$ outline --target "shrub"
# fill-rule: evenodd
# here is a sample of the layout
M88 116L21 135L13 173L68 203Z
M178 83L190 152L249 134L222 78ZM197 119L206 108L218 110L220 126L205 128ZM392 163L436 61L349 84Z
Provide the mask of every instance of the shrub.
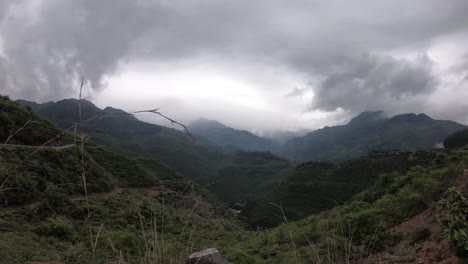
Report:
M444 147L448 149L453 149L460 148L468 144L468 129L464 129L466 130L459 131L447 137L444 141Z
M457 256L468 262L468 198L461 192L455 188L449 188L449 194L447 198L440 201L438 205L440 210L439 216L439 220L446 230L446 235L450 241L451 245Z
M67 218L60 216L56 218L48 218L46 223L36 229L36 233L43 236L52 237L58 238L59 240L66 241L76 241L77 237L78 237L77 232L74 228L73 225Z

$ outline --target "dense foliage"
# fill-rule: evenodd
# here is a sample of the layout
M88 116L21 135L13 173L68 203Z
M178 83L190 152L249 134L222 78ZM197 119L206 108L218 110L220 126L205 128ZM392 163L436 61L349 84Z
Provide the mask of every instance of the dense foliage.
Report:
M283 224L275 228L257 232L256 235L235 246L243 250L227 251L228 260L239 263L317 263L321 261L325 263L380 263L372 257L373 252L379 252L399 242L404 234L388 231L392 227L432 206L456 180L462 177L464 169L468 161L468 151L464 150L448 155L442 154L438 156L437 161L433 166L425 167L417 166L404 173L383 174L366 190L358 194L349 202L319 214L310 216L302 220L285 223L285 219L279 210L277 218L282 220ZM466 232L466 215L460 212L467 209L461 203L458 208L454 217L458 221L456 227ZM467 254L467 250L462 248L462 254ZM459 240L465 242L460 236Z
M0 96L0 142L5 143L10 136L15 135L8 143L13 144L40 145L55 137L56 135L60 133L51 123L41 118L36 114L24 107L20 107L18 103L12 101L6 96Z
M222 165L213 179L213 183L208 187L212 192L216 194L225 201L232 203L239 202L243 204L254 201L270 192L273 189L291 172L291 167L287 160L277 157L268 152L243 152L239 151L226 156L220 163Z
M5 263L21 263L35 261L57 261L67 263L182 263L190 252L209 247L217 247L232 263L354 263L364 262L373 263L372 254L390 248L402 239L403 234L394 232L391 228L429 208L441 198L441 221L454 250L462 258L466 256L466 176L462 177L468 165L468 150L464 148L450 151L375 153L337 165L312 162L301 164L292 170L287 161L265 152L235 152L227 155L213 150L207 164L209 174L201 168L200 173L218 195L233 202L240 199L250 202L261 196L265 197L244 209L251 221L256 217L261 225L280 225L273 228L254 231L235 220L233 211L219 204L208 191L154 159L154 154L147 157L129 157L97 145L89 139L83 147L31 149L18 147L0 149L0 198L9 200L8 206L0 211L0 259ZM130 117L122 117L121 124L94 125L93 129L100 135L109 135L113 148L125 148L132 137L131 129L140 130L138 121L135 128L125 127L135 120ZM40 125L51 129L52 136L60 130L3 97L3 103L9 107L7 112L2 112L4 119L17 121L0 124L3 131L11 131L34 116ZM121 151L151 155L152 143L145 147L143 142L150 137L156 127L138 132L139 137L134 136L134 149ZM83 168L85 172L88 196L84 196ZM464 191L446 192L453 184ZM417 240L427 238L427 232L422 232ZM42 138L37 138L37 144L43 144ZM169 153L163 148L157 148L162 153ZM16 120L16 112L24 117ZM25 145L26 139L15 142ZM295 217L304 219L291 222Z
M460 148L468 144L468 129L464 129L466 130L459 131L447 137L444 141L444 147L448 149Z
M9 202L0 211L0 263L19 263L54 260L67 263L103 263L117 258L125 259L130 263L139 263L151 260L154 256L169 261L178 262L186 256L193 247L199 247L229 240L223 235L224 229L238 229L239 225L228 218L229 210L221 205L206 190L182 177L173 170L150 158L130 158L100 146L88 140L82 150L79 137L76 146L64 148L45 148L9 147L0 149L0 200ZM7 98L3 98L10 111L1 113L9 120L14 120L16 113L25 113L18 122L23 122L30 117L35 117L38 124L53 131L52 136L59 131L50 124ZM8 131L16 127L16 123L2 123L1 126ZM84 191L84 178L86 183L87 197ZM213 230L217 230L217 236L213 237ZM19 144L27 141L15 141Z
M443 199L439 202L440 210L439 220L446 229L446 233L451 243L454 250L459 257L465 261L468 261L468 190L468 186L464 186L464 191L454 188L450 188L447 194L448 198Z
M337 165L322 163L310 162L298 165L291 174L265 197L249 205L245 211L248 221L253 225L268 226L277 225L279 219L271 216L279 212L270 203L282 204L288 219L294 220L302 218L308 215L332 208L348 200L357 193L369 187L380 175L385 174L390 178L400 173L404 173L416 166L429 166L436 162L437 152L428 152L420 151L415 153L407 152L383 153L374 152L365 157L356 159Z

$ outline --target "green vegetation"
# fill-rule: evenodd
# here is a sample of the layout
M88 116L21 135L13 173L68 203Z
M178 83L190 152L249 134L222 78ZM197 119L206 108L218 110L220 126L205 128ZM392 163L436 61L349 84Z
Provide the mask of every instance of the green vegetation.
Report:
M191 179L196 179L199 183L204 184L208 183L208 178L217 174L213 169L218 161L223 158L223 154L212 148L202 145L201 142L193 143L191 138L182 131L140 121L133 116L123 115L115 115L110 117L96 119L86 123L84 132L91 135L94 142L109 146L115 151L131 156L149 156L174 169ZM39 115L49 119L62 129L70 127L79 120L78 100L68 99L54 103L36 104L31 102L19 101L24 105L28 106ZM125 112L114 108L100 109L89 101L81 100L82 119L85 120L97 116L106 116Z
M212 180L212 184L206 187L223 200L232 203L238 202L245 203L254 201L270 192L270 190L274 188L291 172L291 168L287 160L277 157L268 152L243 152L239 151L227 156L220 162L221 166L216 175Z
M55 260L70 263L100 263L120 259L129 263L135 263L160 261L164 263L178 263L190 253L193 248L201 248L207 245L216 246L229 239L224 235L228 230L236 230L241 227L231 217L228 209L220 205L214 197L204 189L182 177L173 170L150 158L130 158L100 146L88 140L83 149L74 146L65 148L39 148L7 147L0 150L0 201L8 200L9 205L0 211L0 258L3 263L18 263ZM13 120L17 112L24 113L23 118L34 118L38 125L50 128L52 138L60 132L48 122L4 97L0 106L8 111L2 112L7 120ZM16 123L6 123L5 131L15 131L25 120L20 120ZM37 137L33 144L41 145L49 140ZM77 138L78 147L82 138ZM63 134L72 139L73 135Z
M12 144L39 145L55 137L60 132L51 123L41 118L37 115L23 107L20 107L18 103L12 101L6 96L0 96L0 142L3 143L7 141L10 136L15 136L10 139L8 143Z
M448 149L460 148L468 144L468 129L464 129L466 130L459 131L447 137L444 141L444 147Z
M113 150L131 156L146 156L157 160L178 172L185 177L191 179L210 190L230 204L240 201L244 203L265 195L267 191L275 186L286 177L289 166L287 161L266 152L254 152L236 151L229 153L225 153L209 144L206 139L197 137L197 142L193 143L191 139L181 131L143 122L126 115L117 115L110 118L97 119L87 123L84 128L85 132L90 134L95 142L109 146ZM36 104L31 102L19 101L24 105L28 106L41 115L50 119L60 127L66 128L72 125L79 119L78 111L78 100L70 99L54 103ZM101 110L90 102L83 100L81 104L83 119L116 113L125 113L121 110L109 108ZM232 131L228 128L221 129L230 133L241 134L241 138L249 138L253 140L261 140L252 134L246 135L241 131Z
M399 174L405 173L415 166L430 166L437 161L438 153L434 151L430 152L419 151L414 153L408 152L382 153L374 152L365 157L359 158L336 165L322 163L310 162L298 165L293 172L276 188L272 189L271 193L259 200L248 205L245 211L249 223L255 226L273 226L278 224L278 218L274 216L277 212L271 202L281 204L285 209L285 213L288 219L297 220L314 213L318 213L324 210L332 208L348 200L354 195L367 188L382 174L386 174L385 179L389 180Z
M58 261L66 263L182 263L190 252L214 246L232 263L357 263L365 261L371 263L375 253L385 251L401 241L404 235L390 229L431 207L442 198L439 215L453 249L462 261L467 255L466 180L463 176L468 164L468 149L410 152L372 153L367 156L340 164L309 162L292 169L287 161L265 152L235 152L226 154L201 146L207 151L202 154L193 148L182 153L182 162L187 162L191 154L206 158L207 163L201 162L199 174L208 184L212 192L184 177L180 169L174 170L155 159L150 147L158 142L150 140L148 147L144 145L145 140L153 139L157 127L141 128L145 124L130 117L115 117L117 123L109 123L105 126L89 123L98 136L109 135L112 149L87 140L83 148L73 146L66 148L34 148L10 147L0 149L0 200L8 199L10 205L0 210L0 259L5 263L21 263L33 261ZM0 103L4 120L11 120L3 125L4 140L31 119L48 129L52 138L60 131L43 119L3 97ZM219 202L211 193L233 203L240 200L249 204L243 211L249 223L275 228L254 230L237 219L234 212ZM156 135L159 140L172 138L176 148L190 141L178 138L179 132L167 131ZM12 143L42 145L50 139L38 136L32 141L15 137ZM423 241L432 233L423 228L411 236L413 243ZM66 133L62 136L71 142L75 136ZM167 154L168 144L167 149L159 147L156 152ZM130 142L134 143L133 149L124 149ZM69 142L63 141L54 143L59 146ZM128 156L122 153L147 154ZM119 148L123 148L121 153L113 152Z
M390 232L390 228L423 211L439 199L449 186L453 185L463 174L463 170L468 159L468 149L447 155L443 154L439 155L437 163L426 168L419 166L414 167L406 173L394 173L390 175L383 175L365 191L359 193L351 200L344 204L319 214L310 216L302 220L286 223L279 209L278 218L283 219L283 224L275 228L257 232L256 235L235 246L242 248L242 251L227 251L226 257L233 262L244 263L305 263L321 261L325 263L350 263L367 261L372 264L372 254L383 250L399 242L402 234ZM460 204L457 218L463 225L456 226L466 231L466 217L459 209L465 208ZM463 255L468 252L463 248ZM295 243L291 243L291 237Z
M466 262L468 261L468 196L467 198L468 191L464 185L465 191L463 192L453 187L449 189L448 196L447 198L443 199L439 202L440 210L439 218L442 224L446 229L446 234L451 243L456 255Z

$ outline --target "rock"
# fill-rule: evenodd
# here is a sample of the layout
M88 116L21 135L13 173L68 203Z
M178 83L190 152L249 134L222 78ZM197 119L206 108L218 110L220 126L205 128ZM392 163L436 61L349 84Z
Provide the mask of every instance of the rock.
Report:
M186 264L231 264L231 263L224 259L220 254L216 248L209 248L204 250L193 253L187 258L187 260Z

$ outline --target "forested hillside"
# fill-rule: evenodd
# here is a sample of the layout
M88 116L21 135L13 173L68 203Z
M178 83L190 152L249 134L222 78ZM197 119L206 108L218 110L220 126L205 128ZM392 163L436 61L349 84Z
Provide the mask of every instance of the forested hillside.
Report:
M155 255L167 261L178 261L188 256L190 246L202 247L222 238L223 228L238 229L239 225L226 217L227 208L220 205L216 198L198 185L184 178L173 170L150 158L133 158L116 153L85 138L86 142L81 147L81 137L58 129L45 120L6 97L1 97L0 106L3 120L12 121L2 123L2 129L13 135L7 143L16 143L0 146L0 198L4 207L0 212L1 263L23 263L28 261L53 260L78 263L100 262L112 259L148 261ZM58 133L71 142L65 142L61 139L51 141ZM220 232L215 239L209 235L214 229ZM36 136L31 129L45 131ZM75 143L69 147L61 148L64 143ZM32 147L24 144L32 144L39 147ZM8 141L4 135L0 140ZM29 120L35 121L31 126Z
M291 220L300 219L308 215L330 209L347 201L356 194L372 185L380 176L385 175L389 179L408 172L412 168L418 166L425 167L436 166L439 161L437 158L440 153L435 151L429 152L420 151L415 153L409 152L381 153L375 152L365 157L355 159L336 165L325 163L310 162L298 165L290 175L266 196L249 205L245 212L249 222L254 225L269 226L278 224L279 219L271 218L275 207L271 205L272 202L283 205L287 218Z

